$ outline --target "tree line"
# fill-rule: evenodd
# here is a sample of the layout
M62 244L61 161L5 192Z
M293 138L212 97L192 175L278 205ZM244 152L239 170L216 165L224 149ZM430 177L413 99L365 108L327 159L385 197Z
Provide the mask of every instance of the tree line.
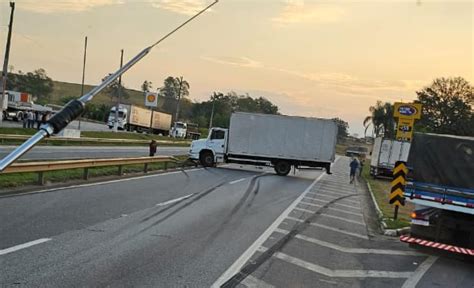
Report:
M474 88L468 81L461 77L452 77L450 78L440 78L436 79L429 85L416 92L417 96L415 103L422 103L422 118L415 123L415 131L442 134L448 134L464 136L474 136ZM374 137L382 136L391 139L395 138L396 130L396 123L393 117L393 103L378 101L375 105L369 107L370 115L366 117L363 123L365 127L365 133L371 126Z

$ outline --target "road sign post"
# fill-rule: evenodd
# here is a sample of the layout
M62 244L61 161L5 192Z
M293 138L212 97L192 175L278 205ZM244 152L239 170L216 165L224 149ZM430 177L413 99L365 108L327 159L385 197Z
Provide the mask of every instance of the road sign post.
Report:
M405 189L406 181L406 177L408 173L408 170L404 161L397 161L394 168L393 173L393 179L391 183L391 190L389 203L395 205L394 215L394 219L397 219L398 215L398 210L400 205L405 206L405 199L403 195Z

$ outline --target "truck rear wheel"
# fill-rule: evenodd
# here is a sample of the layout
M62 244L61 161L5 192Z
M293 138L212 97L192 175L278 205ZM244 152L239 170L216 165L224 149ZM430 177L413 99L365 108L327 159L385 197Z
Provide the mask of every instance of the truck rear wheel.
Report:
M277 161L274 165L274 169L278 176L284 176L288 175L291 170L291 165L289 162L285 161Z
M210 167L214 166L214 160L213 153L208 151L205 151L200 154L200 162L202 166L206 167Z

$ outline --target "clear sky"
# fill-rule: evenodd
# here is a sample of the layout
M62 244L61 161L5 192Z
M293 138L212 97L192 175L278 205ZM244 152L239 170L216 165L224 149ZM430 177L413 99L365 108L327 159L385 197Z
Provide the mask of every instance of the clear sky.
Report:
M158 88L167 75L182 76L191 84L191 99L204 100L214 91L248 93L252 96L264 96L278 105L283 114L329 118L339 117L349 122L351 133L363 134L362 121L368 113L368 107L378 99L391 102L400 100L409 101L416 98L415 91L429 84L436 77L462 76L473 84L473 24L474 2L414 0L399 1L381 0L368 1L232 0L221 0L212 10L196 20L162 44L123 77L126 87L138 89L144 80L152 81ZM31 71L42 66L54 80L80 83L84 35L89 38L86 84L97 84L103 76L115 70L119 64L120 49L125 49L125 61L185 20L191 14L213 1L207 0L17 0L10 64L17 70ZM0 0L1 57L3 58L9 12L8 1Z

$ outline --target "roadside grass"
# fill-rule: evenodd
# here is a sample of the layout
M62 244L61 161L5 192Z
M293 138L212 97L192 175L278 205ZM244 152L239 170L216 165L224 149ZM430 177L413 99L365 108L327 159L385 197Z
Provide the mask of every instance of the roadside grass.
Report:
M15 188L28 185L34 185L38 184L38 173L13 173L9 174L0 174L0 189ZM81 168L77 169L73 169L63 170L44 172L44 178L45 184L58 183L82 179L84 174L84 169ZM89 168L89 179L96 177L100 177L118 175L118 166L109 166L105 167ZM144 169L144 164L136 164L130 165L123 166L123 175L143 173ZM148 166L148 172L156 171L165 169L165 163L150 163ZM168 162L167 169L172 169L181 167L180 163ZM186 160L188 156L175 156L180 162ZM6 189L2 192L8 192Z
M81 137L89 138L112 139L146 140L164 140L178 142L171 144L158 144L161 146L180 146L184 147L189 146L189 139L176 139L164 136L152 135L129 132L120 132L120 133L105 131L81 131ZM40 142L40 145L67 146L77 146L81 145L96 146L133 146L146 145L148 144L128 143L102 143L94 141L79 141L81 142L73 141L72 142L61 140L56 140L51 137ZM27 135L32 135L38 131L34 129L14 128L6 127L0 127L0 134ZM23 143L23 140L5 139L0 139L0 144L7 145L17 145Z
M396 229L405 227L410 226L410 215L414 208L413 204L409 202L406 202L405 206L400 206L398 213L398 219L396 220L393 219L394 211L394 206L391 204L389 204L389 197L391 186L391 179L387 178L385 179L381 178L375 179L370 175L370 165L364 165L362 176L370 185L373 193L378 205L381 210L383 214L383 220L387 225L387 229ZM369 164L368 160L366 163Z

